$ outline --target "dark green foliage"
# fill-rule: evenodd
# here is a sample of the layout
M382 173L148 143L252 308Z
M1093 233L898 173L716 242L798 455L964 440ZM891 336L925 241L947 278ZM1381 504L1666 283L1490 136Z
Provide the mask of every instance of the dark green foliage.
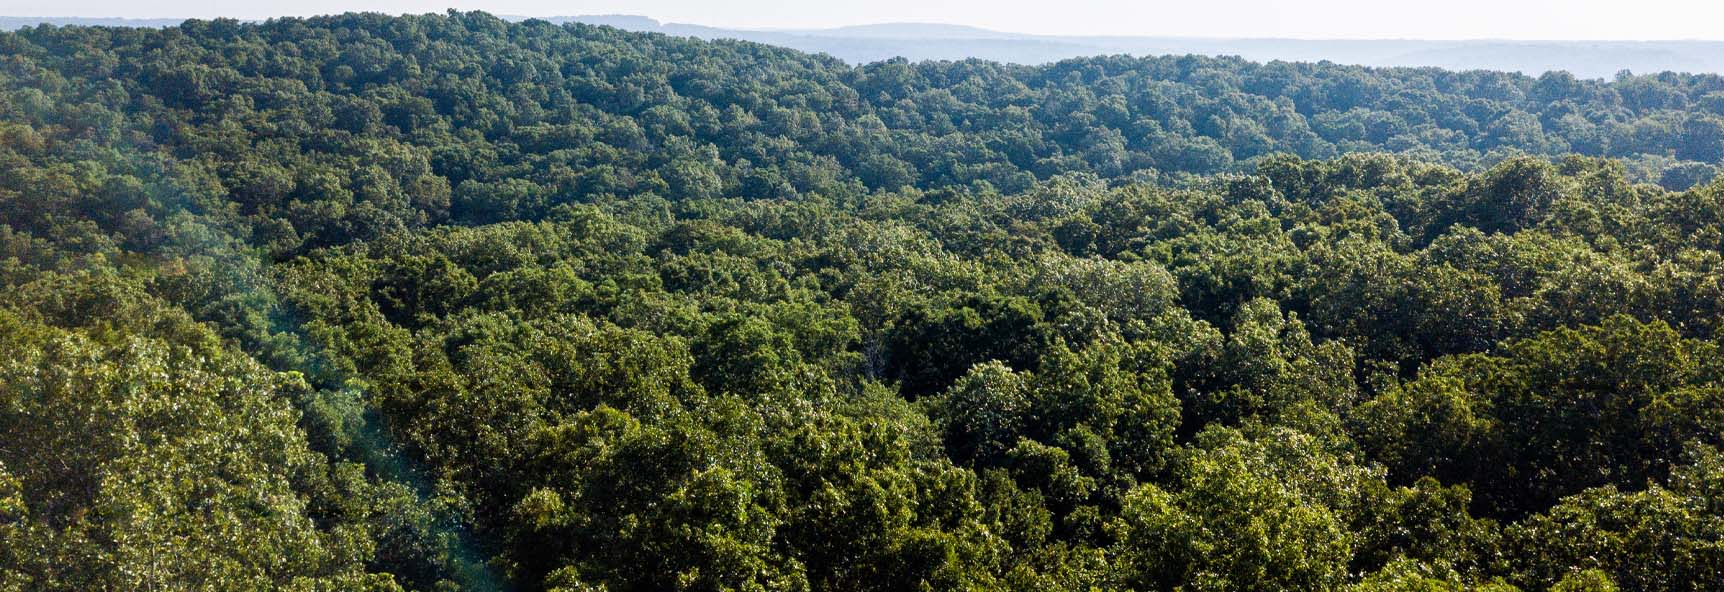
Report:
M903 391L909 396L919 396L943 389L973 365L991 360L997 360L1017 369L1028 369L1036 363L1038 353L1049 344L1051 330L1043 325L1043 312L1037 305L1026 298L981 294L951 304L913 310L898 320L888 349L892 352L887 362L886 376L901 382Z
M857 67L776 48L455 14L194 22L162 30L41 27L0 37L0 589L581 590L1712 590L1724 586L1724 365L1724 185L1711 180L1724 158L1724 79L1709 75L1622 76L1617 81L1177 57L1077 59L1041 67L892 61Z

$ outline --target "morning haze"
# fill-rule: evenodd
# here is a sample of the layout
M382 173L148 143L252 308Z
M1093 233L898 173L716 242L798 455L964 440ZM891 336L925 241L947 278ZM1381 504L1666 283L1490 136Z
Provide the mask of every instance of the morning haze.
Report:
M263 0L241 3L206 0L167 0L145 3L110 0L12 0L0 12L7 15L153 18L226 17L245 19L368 11L396 14L438 12L450 9L544 16L579 14L642 14L661 20L742 29L808 29L897 22L946 23L1045 35L1335 39L1720 40L1716 24L1724 21L1724 4L1697 0L1645 0L1628 5L1610 0L1457 0L1442 2L1381 2L1365 0L1326 0L1293 3L1282 0L1142 1L1073 0L1057 2L1018 0L883 0L867 2L815 3L775 0L706 1L698 0L594 0L564 3L550 0L450 1L400 0Z

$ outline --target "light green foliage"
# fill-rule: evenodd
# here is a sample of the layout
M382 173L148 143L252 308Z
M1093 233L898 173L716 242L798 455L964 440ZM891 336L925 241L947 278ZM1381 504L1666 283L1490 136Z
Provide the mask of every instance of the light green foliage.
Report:
M1201 435L1202 449L1195 451L1181 468L1174 491L1147 484L1129 494L1115 529L1120 540L1122 565L1134 585L1148 590L1179 586L1197 590L1339 589L1347 582L1346 559L1353 552L1354 538L1346 529L1347 514L1357 511L1372 474L1321 452L1309 436L1280 429L1250 441L1234 431L1210 430Z
M242 589L342 587L387 589L395 586L388 576L365 576L362 566L373 545L354 525L321 525L302 491L327 479L325 459L308 449L289 401L307 386L298 377L270 372L232 352L150 336L105 330L66 330L0 313L0 347L9 353L0 366L0 428L7 436L0 455L6 533L7 582L28 581L30 589Z

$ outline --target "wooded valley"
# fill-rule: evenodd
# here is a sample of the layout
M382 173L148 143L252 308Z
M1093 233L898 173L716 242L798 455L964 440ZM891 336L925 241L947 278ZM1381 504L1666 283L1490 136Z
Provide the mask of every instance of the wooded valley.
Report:
M1664 73L1603 80L1188 57L1093 57L1040 66L898 60L858 66L774 47L455 13L400 17L360 14L263 22L193 21L168 29L34 27L0 35L0 590L1358 590L1719 590L1724 580L1724 76Z

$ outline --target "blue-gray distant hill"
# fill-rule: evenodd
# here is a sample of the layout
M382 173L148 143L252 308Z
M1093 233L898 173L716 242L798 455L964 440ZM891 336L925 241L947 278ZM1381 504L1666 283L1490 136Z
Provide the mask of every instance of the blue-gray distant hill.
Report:
M1669 71L1697 73L1724 73L1724 41L1491 41L1228 39L1209 38L1044 36L1002 32L966 26L917 23L895 23L806 30L742 30L663 22L638 15L549 17L552 22L577 22L706 39L732 38L782 46L813 53L825 53L855 64L903 57L912 60L958 60L972 58L1023 64L1043 64L1075 57L1112 54L1151 55L1183 54L1234 55L1256 61L1327 61L1370 66L1439 67L1447 69L1512 71L1535 75L1562 69L1584 78L1608 78L1623 70L1643 73Z
M638 15L588 15L543 18L556 23L576 22L701 39L737 39L786 47L806 52L827 54L851 63L867 63L902 57L915 61L979 59L1033 65L1093 55L1231 55L1255 61L1329 62L1384 67L1436 67L1455 70L1491 70L1536 74L1563 69L1583 78L1609 78L1621 71L1652 72L1724 73L1724 41L1503 41L1333 40L1027 35L959 25L919 23L890 23L803 30L744 30L665 22ZM140 19L65 17L0 17L0 31L40 24L147 27L175 26L184 18ZM515 21L530 17L504 17Z

